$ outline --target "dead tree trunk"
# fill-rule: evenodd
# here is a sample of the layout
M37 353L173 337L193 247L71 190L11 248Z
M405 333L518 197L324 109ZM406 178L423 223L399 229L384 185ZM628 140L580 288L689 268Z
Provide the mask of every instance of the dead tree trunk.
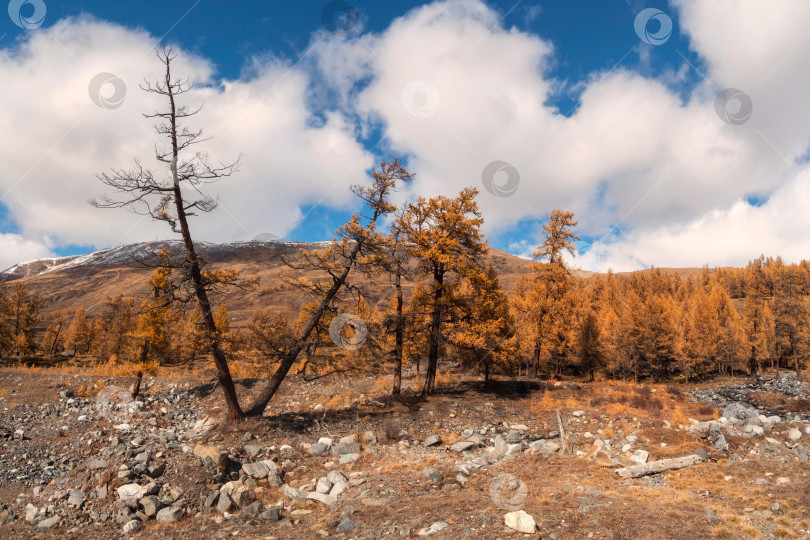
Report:
M305 325L297 337L295 344L285 353L279 366L256 397L253 403L246 412L246 416L261 416L300 353L306 346L306 341L333 300L338 292L344 285L352 267L362 247L360 243L355 243L341 273L334 279L333 283L310 316Z
M131 394L133 399L137 398L139 394L142 380L143 376L143 371L138 371L136 375L136 380L133 386Z
M627 478L631 478L640 477L649 474L653 474L669 470L679 469L693 465L702 461L701 457L697 455L690 455L685 457L665 459L614 470L621 476Z
M394 377L392 395L399 395L401 391L402 366L403 360L404 330L405 323L403 315L403 294L401 282L402 276L402 271L401 262L397 261L397 265L395 277L396 301L395 338L394 359Z

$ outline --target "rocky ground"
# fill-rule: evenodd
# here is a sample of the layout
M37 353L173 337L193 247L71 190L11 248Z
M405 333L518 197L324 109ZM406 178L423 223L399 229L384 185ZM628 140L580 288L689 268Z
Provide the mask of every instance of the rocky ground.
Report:
M560 538L810 538L810 395L805 384L788 375L755 384L729 379L696 386L500 382L486 392L476 381L446 382L444 391L425 401L404 404L384 397L385 383L366 378L308 383L294 377L286 382L270 416L233 425L221 423L220 394L209 381L196 377L147 378L137 402L127 398L128 379L7 369L0 371L0 538L391 538L395 537L478 538L536 537ZM670 459L688 460L687 467L655 473L657 462ZM253 381L244 380L240 392L249 392Z

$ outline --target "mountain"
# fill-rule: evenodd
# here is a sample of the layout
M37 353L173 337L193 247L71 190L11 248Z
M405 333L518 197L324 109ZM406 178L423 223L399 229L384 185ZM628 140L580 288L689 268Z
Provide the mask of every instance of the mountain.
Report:
M121 294L139 301L146 298L149 292L147 282L154 269L139 263L165 248L173 251L182 249L180 241L163 241L132 244L75 256L37 260L18 264L4 271L0 276L7 281L22 280L45 298L41 316L42 324L46 325L48 317L56 311L73 310L83 305L89 315L96 315L103 310L105 301ZM303 298L299 290L291 288L280 279L280 272L286 268L281 256L293 257L303 249L309 250L321 247L326 243L307 243L269 240L215 244L202 242L197 244L199 253L208 260L210 269L231 268L240 270L245 277L258 279L258 285L252 292L234 288L213 298L215 302L222 302L230 312L232 327L237 328L244 327L254 310L260 308L281 312L294 320L301 306L309 298ZM483 263L495 265L504 289L510 290L520 276L530 271L532 262L491 248ZM385 275L372 279L355 272L352 283L362 282L364 293L371 304L389 299L392 287ZM323 276L317 272L307 272L308 277L315 279Z

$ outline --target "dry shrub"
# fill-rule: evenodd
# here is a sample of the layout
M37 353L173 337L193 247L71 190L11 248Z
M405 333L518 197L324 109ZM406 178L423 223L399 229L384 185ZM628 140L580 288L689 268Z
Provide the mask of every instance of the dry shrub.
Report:
M683 396L683 392L678 388L674 386L667 386L666 391L669 394L674 397L681 397Z
M638 393L630 399L629 405L634 408L651 412L660 412L663 408L663 404L659 399L650 397L649 390L646 394Z
M401 427L400 423L396 420L392 418L387 418L382 424L383 438L388 442L392 442L400 440Z
M710 405L706 404L702 404L698 406L696 411L698 415L715 417L717 415L717 409Z

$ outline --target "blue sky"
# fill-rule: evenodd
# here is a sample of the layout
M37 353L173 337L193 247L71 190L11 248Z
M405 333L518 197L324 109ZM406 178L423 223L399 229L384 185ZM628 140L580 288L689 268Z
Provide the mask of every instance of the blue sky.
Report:
M456 193L460 186L480 183L476 170L493 158L515 163L521 174L520 194L504 202L482 190L481 201L492 246L525 256L537 242L540 224L551 208L565 205L580 215L582 243L583 263L595 268L740 263L770 246L746 246L743 238L725 244L728 253L719 254L715 246L689 251L690 238L700 226L732 231L738 220L766 220L764 215L739 216L740 212L777 212L770 198L787 184L795 188L807 153L807 129L773 133L782 113L797 121L796 109L779 111L778 90L788 86L798 93L805 82L784 75L806 52L797 29L789 28L791 6L779 0L766 16L732 0L700 0L689 6L678 1L595 0L583 2L476 2L355 2L342 8L354 10L360 22L348 35L331 35L323 26L324 11L337 4L318 1L228 3L207 1L117 3L96 1L45 2L48 11L40 29L20 29L10 18L0 18L0 52L11 69L29 61L37 78L47 78L46 63L76 62L70 75L97 65L122 76L128 87L125 106L89 122L102 122L113 133L111 118L133 132L138 78L125 71L128 40L176 44L189 59L189 69L206 77L204 87L226 101L234 92L229 82L246 89L262 87L262 78L274 81L267 92L294 79L301 101L287 103L283 109L303 108L302 141L321 139L355 147L341 152L366 166L401 154L420 178L408 196ZM270 232L292 240L324 240L354 209L344 187L315 188L322 170L312 170L284 182L313 183L312 193L283 194L289 186L270 186L280 212L297 209L294 215L263 220L247 216L237 197L224 193L217 220L234 220L239 226L199 229L204 240L246 239L255 233ZM46 226L34 219L35 191L16 198L8 187L0 215L0 234L35 251L34 244L61 256L129 240L147 239L160 233L97 235L98 219L87 208L88 222L67 233L65 226ZM439 114L413 127L388 106L400 98L401 81L390 87L386 72L393 69L407 79L428 80L442 97ZM747 125L727 127L715 114L714 97L719 89L746 85L746 69L755 77L745 87L768 117L755 117ZM87 117L64 119L70 136L33 139L47 150L19 163L24 181L51 182L59 164L50 162L85 121ZM640 11L657 7L673 24L672 34L659 45L643 43L633 26ZM734 58L735 36L752 21L761 21L764 59L746 58L744 49ZM266 163L248 164L247 183L273 184L275 171ZM94 154L86 175L126 164ZM455 64L447 77L434 74L443 59L442 47ZM270 134L266 145L244 151L246 160L275 145ZM783 248L788 260L806 246L793 242ZM347 156L346 180L362 178ZM475 162L457 178L446 177L470 161ZM654 248L656 236L672 243L672 248ZM499 54L505 61L503 71L486 54ZM315 152L301 151L306 161L323 159ZM504 141L486 135L494 128L504 132ZM582 144L581 149L566 156L558 150ZM33 3L22 7L23 18L33 15ZM117 234L135 225L116 221ZM29 99L32 115L43 102ZM422 36L429 36L436 44L427 50ZM653 20L646 29L654 35L658 27ZM245 107L267 104L265 96ZM83 200L96 194L81 187ZM119 149L135 144L121 138ZM209 93L205 106L216 107ZM602 141L611 151L600 155ZM768 239L785 235L773 230ZM465 115L481 117L467 123ZM587 137L602 132L602 140Z

